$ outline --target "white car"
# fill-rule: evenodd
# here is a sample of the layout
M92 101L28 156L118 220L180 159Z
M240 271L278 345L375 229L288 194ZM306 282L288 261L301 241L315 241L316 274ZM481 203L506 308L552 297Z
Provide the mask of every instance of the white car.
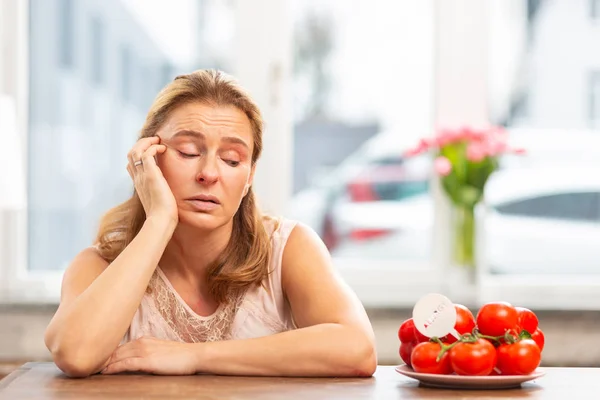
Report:
M373 168L384 169L394 173L404 173L408 176L427 174L430 162L429 156L425 155L411 159L406 163L402 153L413 146L419 141L417 137L400 134L396 131L384 131L369 139L339 165L328 173L315 177L312 185L296 194L287 210L286 215L307 224L317 232L329 247L333 247L337 239L337 227L333 225L332 214L337 203L341 201L352 200L348 198L348 189L359 183L363 177L374 174ZM417 189L426 193L427 186ZM404 162L409 168L401 166Z
M519 168L497 171L487 184L484 213L478 212L478 217L484 228L482 235L485 242L486 260L493 273L580 274L600 273L600 168L574 167L553 167L548 165L534 168ZM433 228L433 204L430 195L420 195L400 201L341 202L335 207L334 218L342 239L332 251L333 257L371 259L426 260L432 256Z

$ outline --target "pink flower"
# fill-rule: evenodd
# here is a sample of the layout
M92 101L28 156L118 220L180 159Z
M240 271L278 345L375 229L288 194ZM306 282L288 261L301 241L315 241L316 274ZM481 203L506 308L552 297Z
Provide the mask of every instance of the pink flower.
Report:
M506 143L495 139L489 139L488 141L484 143L485 147L485 152L487 156L495 157L496 156L503 154L506 150L507 148Z
M485 143L471 142L467 147L467 159L472 162L480 162L486 157L487 151Z
M439 132L436 138L436 142L438 146L442 147L446 145L455 141L457 137L457 135L454 131L446 129L444 129Z
M406 157L409 157L418 155L430 149L433 143L434 142L430 139L425 139L425 138L420 140L416 147L412 148L408 150L404 153Z
M435 159L434 164L434 168L437 173L442 176L446 176L449 175L452 170L452 165L448 159L443 156L439 156Z

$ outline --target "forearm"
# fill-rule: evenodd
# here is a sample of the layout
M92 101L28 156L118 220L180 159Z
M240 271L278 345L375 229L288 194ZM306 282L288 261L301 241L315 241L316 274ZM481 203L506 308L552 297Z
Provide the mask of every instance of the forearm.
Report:
M372 376L377 363L373 339L359 329L332 323L327 323L254 339L236 340L194 344L197 356L198 372L228 375L291 376Z
M149 219L145 223L139 233L115 260L92 283L74 302L64 309L59 309L48 328L46 338L47 344L57 362L63 359L67 363L76 362L89 368L97 369L105 362L117 346L127 330L138 307L152 275L172 234L172 230L164 222Z

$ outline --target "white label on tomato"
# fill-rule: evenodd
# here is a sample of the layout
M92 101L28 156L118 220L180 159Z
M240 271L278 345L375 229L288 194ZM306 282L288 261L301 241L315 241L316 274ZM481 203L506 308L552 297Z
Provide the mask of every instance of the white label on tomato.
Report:
M434 293L423 296L416 304L413 309L413 319L415 326L420 333L427 337L442 337L450 334L457 335L454 327L456 322L456 310L453 303L446 297L440 294Z

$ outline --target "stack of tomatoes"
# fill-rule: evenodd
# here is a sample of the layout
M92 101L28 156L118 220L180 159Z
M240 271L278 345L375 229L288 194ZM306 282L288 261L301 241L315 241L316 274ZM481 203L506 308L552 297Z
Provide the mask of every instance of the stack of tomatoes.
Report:
M436 374L453 374L478 376L493 375L526 375L531 373L539 366L544 345L544 335L538 326L538 317L529 309L514 306L506 302L494 302L483 305L479 310L476 319L468 308L459 304L455 304L457 316L455 329L461 336L457 339L451 335L440 338L427 338L416 329L412 318L403 322L398 333L401 344L399 352L402 360L416 372Z

